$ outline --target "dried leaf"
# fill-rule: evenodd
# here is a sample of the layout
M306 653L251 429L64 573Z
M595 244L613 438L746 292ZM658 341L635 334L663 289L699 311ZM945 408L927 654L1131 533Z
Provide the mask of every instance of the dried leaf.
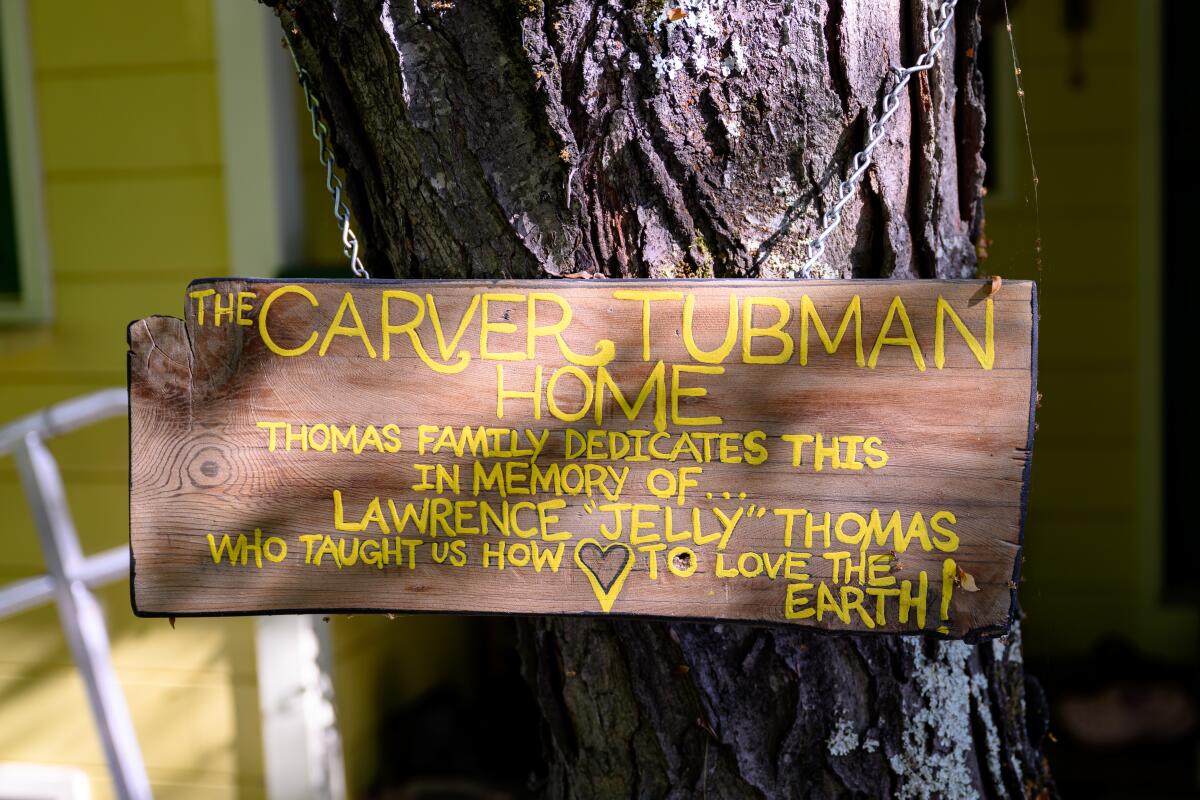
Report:
M957 581L962 589L969 592L977 592L979 589L972 574L958 567L957 572Z
M669 10L668 9L667 16L669 22L675 22L684 18L688 14L684 9L676 7Z
M176 628L176 619L174 616L170 616L168 619L170 626L173 630Z

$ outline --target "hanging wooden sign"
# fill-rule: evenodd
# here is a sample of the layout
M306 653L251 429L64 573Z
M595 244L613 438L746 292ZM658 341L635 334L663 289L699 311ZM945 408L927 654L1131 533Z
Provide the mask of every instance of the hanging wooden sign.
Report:
M233 279L197 281L187 291L184 320L152 316L129 326L131 521L134 608L141 615L402 611L484 613L619 614L773 622L844 631L932 632L971 639L1005 632L1014 609L1035 398L1036 298L1032 283L1006 283L998 294L981 281L376 281L291 283Z

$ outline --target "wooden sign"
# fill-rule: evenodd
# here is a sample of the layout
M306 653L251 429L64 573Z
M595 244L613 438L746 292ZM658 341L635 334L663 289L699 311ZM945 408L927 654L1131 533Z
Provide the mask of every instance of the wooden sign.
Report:
M187 289L184 320L155 316L130 324L131 538L134 610L141 615L404 611L483 613L621 614L773 622L842 631L928 632L971 639L1004 633L1013 613L1033 424L1037 312L1033 284L972 281L375 281L289 283L254 280L203 280Z

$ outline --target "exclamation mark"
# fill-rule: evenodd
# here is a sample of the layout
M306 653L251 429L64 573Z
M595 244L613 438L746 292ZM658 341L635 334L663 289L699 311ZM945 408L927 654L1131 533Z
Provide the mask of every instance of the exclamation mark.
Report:
M943 562L942 577L942 585L940 609L940 619L944 623L937 628L938 633L949 634L949 627L945 624L949 619L949 608L954 585L957 574L957 565L953 558L948 558Z

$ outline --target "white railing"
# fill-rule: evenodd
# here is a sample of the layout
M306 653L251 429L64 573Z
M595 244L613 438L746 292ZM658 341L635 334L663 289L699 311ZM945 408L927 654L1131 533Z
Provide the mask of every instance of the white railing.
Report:
M33 518L48 573L0 588L0 620L51 601L56 602L63 631L76 665L81 675L117 794L123 800L148 800L152 797L149 781L123 692L115 675L104 617L92 589L129 577L129 548L120 547L90 556L83 555L65 494L61 473L44 440L106 419L127 414L128 398L126 390L114 388L66 401L0 427L0 458L11 454L16 462L23 490Z

